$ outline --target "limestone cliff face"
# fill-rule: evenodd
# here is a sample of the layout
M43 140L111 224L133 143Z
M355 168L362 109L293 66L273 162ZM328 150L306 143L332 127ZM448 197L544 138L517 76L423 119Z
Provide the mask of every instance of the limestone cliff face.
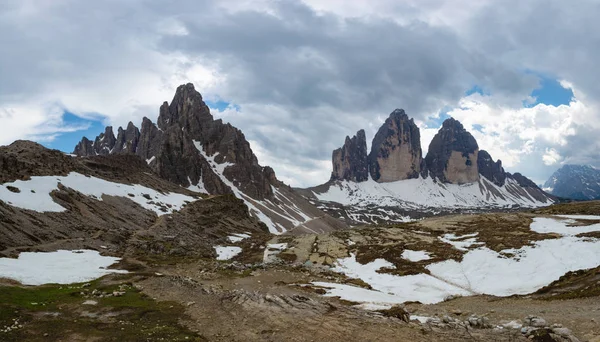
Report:
M360 182L368 180L368 170L366 136L365 131L360 129L354 137L351 138L347 136L344 145L340 148L333 151L332 157L333 171L331 176L331 180L348 180L358 182Z
M383 125L378 131L373 140L372 149L368 157L369 171L372 178L378 182L390 182L418 177L423 168L419 129L415 124L413 119L409 119L404 110L400 109L396 109L390 115Z
M502 166L501 159L494 163L494 161L488 152L484 150L480 150L478 154L477 164L480 175L486 178L495 184L502 187L505 183L506 177L507 175Z
M478 155L479 151L477 142L471 134L465 130L462 124L453 118L446 119L441 128L431 141L427 155L425 159L425 163L428 171L431 176L443 182L458 184L472 183L478 181L479 177L478 164Z

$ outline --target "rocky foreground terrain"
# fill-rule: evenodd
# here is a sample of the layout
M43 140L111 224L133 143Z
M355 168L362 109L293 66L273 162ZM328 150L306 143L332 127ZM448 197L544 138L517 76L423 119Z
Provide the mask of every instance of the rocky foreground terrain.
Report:
M600 203L596 202L575 208L563 205L532 212L445 216L412 223L378 226L365 226L323 234L271 235L264 226L249 216L243 202L230 195L221 195L191 203L180 211L158 217L148 214L145 224L127 217L128 228L115 226L79 232L68 239L52 236L43 241L20 241L4 247L2 254L13 257L17 252L83 248L123 258L110 268L130 271L125 274L109 274L97 280L66 285L23 286L11 279L0 279L0 336L3 341L187 341L465 341L598 341L600 337L600 271L599 267L571 272L529 294L502 296L480 294L473 283L471 293L444 297L440 302L429 303L419 290L403 284L402 277L436 273L428 265L467 258L469 251L481 246L471 245L468 237L476 235L476 241L494 251L518 250L541 241L559 239L557 233L538 233L530 229L532 219L550 215L598 212ZM385 259L386 265L376 272L398 279L398 287L382 291L369 275L350 274L338 266L352 255L359 264L371 265ZM100 210L102 204L112 205L110 197L81 204L76 193L56 194L74 200L74 205L91 211ZM552 271L553 260L541 260L547 267L534 274L520 274L517 269L512 275L523 283ZM371 303L373 294L400 298L403 303ZM346 298L344 293L331 293L339 284L359 292L358 298ZM219 246L240 248L238 254L221 258L215 252ZM18 212L9 219L42 219L31 212ZM425 251L430 258L405 257L405 251ZM581 240L598 241L596 231L581 234ZM590 227L600 221L578 220L577 227ZM9 231L5 214L1 224L3 236ZM443 239L452 233L467 244ZM432 291L422 283L424 293ZM30 236L39 236L40 232L29 232ZM483 274L490 269L480 268Z

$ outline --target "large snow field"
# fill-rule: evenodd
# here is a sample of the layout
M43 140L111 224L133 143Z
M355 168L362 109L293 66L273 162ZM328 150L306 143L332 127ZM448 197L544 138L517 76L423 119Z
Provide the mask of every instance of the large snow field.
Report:
M527 196L514 195L520 187L514 180L508 179L505 185L499 187L482 177L478 182L464 185L452 184L443 184L435 181L431 178L420 178L384 183L378 183L371 179L364 182L358 182L343 181L333 185L324 193L313 193L319 200L339 203L343 205L349 205L366 206L372 204L380 206L399 206L405 208L437 207L442 208L477 208L489 206L500 207L510 207L514 205L519 205L525 207L536 207L550 205L549 201L539 201Z
M19 255L17 259L5 258L0 258L0 277L16 280L25 285L37 285L54 283L61 284L66 284L90 281L110 273L127 273L127 271L110 269L105 269L109 266L120 260L120 258L105 256L101 256L98 251L90 250L77 250L73 251L63 250L59 250L54 252L24 252Z
M382 259L377 259L365 265L358 263L354 254L347 258L338 259L333 270L353 278L358 278L371 285L373 291L348 285L318 282L313 284L328 288L327 296L339 296L343 299L363 303L369 303L376 307L411 301L419 301L426 304L440 302L452 295L464 296L468 295L485 294L499 296L521 295L534 292L556 280L569 271L592 268L600 265L600 240L592 238L581 238L574 236L581 232L583 228L600 230L600 225L581 227L567 227L574 222L570 218L564 219L535 218L531 226L532 230L547 233L560 233L563 237L538 241L531 246L527 246L517 249L508 249L498 253L484 246L477 246L474 235L466 236L473 250L462 244L456 244L456 236L443 237L456 248L467 251L460 262L449 260L431 264L426 267L431 275L424 274L405 276L399 276L376 272L382 268L394 268L394 264Z
M42 212L61 212L66 210L53 200L49 193L58 189L59 183L67 187L80 192L85 195L94 197L99 200L105 195L126 197L146 208L155 212L160 216L182 208L186 202L191 202L197 199L186 195L175 193L161 193L153 189L138 185L130 185L108 181L94 177L88 177L72 171L68 176L35 176L26 181L18 180L14 182L2 184L0 188L0 199L16 207ZM7 189L9 185L17 188L21 191L16 193ZM166 212L161 211L161 204L166 208Z
M354 278L361 279L370 285L375 291L348 286L342 286L338 284L314 283L316 285L333 288L335 293L344 299L357 302L390 303L400 303L408 301L419 301L426 304L430 304L440 302L450 295L470 295L469 291L457 287L429 275L423 274L404 276L398 276L376 272L382 268L396 268L393 264L383 259L377 259L367 264L363 265L358 262L355 255L351 254L349 258L338 259L337 264L332 270Z

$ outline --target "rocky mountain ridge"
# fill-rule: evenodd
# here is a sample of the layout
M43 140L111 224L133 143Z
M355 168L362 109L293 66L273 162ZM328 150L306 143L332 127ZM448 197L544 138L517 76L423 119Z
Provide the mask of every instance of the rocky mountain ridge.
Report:
M366 138L362 130L351 140L348 136L343 147L334 151L332 157L334 171L329 182L319 186L299 191L315 205L329 213L353 223L379 223L387 220L400 221L435 213L498 208L534 207L552 204L554 199L543 191L533 182L519 173L512 174L505 171L500 160L495 161L487 151L480 150L476 140L459 121L452 118L445 120L437 134L432 138L426 157L422 156L419 128L403 109L396 109L389 116L375 135L370 153L366 155Z
M568 164L563 166L554 173L543 186L545 190L556 196L577 200L591 200L600 198L600 170L588 165L578 165Z
M366 139L364 130L360 130L352 139L348 137L342 147L334 151L332 156L333 170L331 180L368 181L367 174L378 183L393 182L400 180L432 177L444 183L459 184L467 184L477 182L480 175L502 187L510 174L504 171L501 160L494 161L488 152L479 148L476 140L463 126L460 122L452 118L445 120L441 128L431 141L427 155L423 158L420 140L420 132L413 119L409 118L403 109L396 109L390 114L373 139L372 148L368 156L366 152ZM515 178L524 181L523 186L531 186L530 182L525 181L521 175Z
M98 155L125 154L134 154L145 160L152 171L162 178L186 188L215 195L232 194L245 201L252 213L267 225L272 233L283 233L302 225L301 229L306 229L306 225L313 226L326 230L344 227L314 207L290 188L278 180L272 168L260 166L243 133L238 129L220 119L215 120L203 100L192 84L187 84L179 86L171 103L165 102L161 105L156 125L146 117L142 120L141 131L131 121L125 129L119 128L116 139L110 126L92 142L84 137L73 151L75 155L84 157Z

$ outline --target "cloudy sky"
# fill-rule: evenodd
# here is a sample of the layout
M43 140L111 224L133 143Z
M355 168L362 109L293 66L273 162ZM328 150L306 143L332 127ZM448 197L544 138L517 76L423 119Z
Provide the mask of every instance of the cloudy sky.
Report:
M8 144L17 139L31 139L68 152L83 135L93 138L107 124L119 126L131 121L139 125L143 116L156 119L160 103L171 99L178 84L193 82L217 116L243 130L262 165L272 165L281 179L295 186L317 185L329 179L331 151L342 144L345 137L365 127L369 141L385 118L396 108L403 108L421 127L424 152L444 118L451 116L461 121L493 158L502 160L507 171L519 171L541 184L563 163L582 163L600 166L600 72L596 65L600 50L600 2L593 0L564 1L546 0L306 0L302 1L240 0L187 0L175 1L153 0L2 0L0 10L0 144Z

